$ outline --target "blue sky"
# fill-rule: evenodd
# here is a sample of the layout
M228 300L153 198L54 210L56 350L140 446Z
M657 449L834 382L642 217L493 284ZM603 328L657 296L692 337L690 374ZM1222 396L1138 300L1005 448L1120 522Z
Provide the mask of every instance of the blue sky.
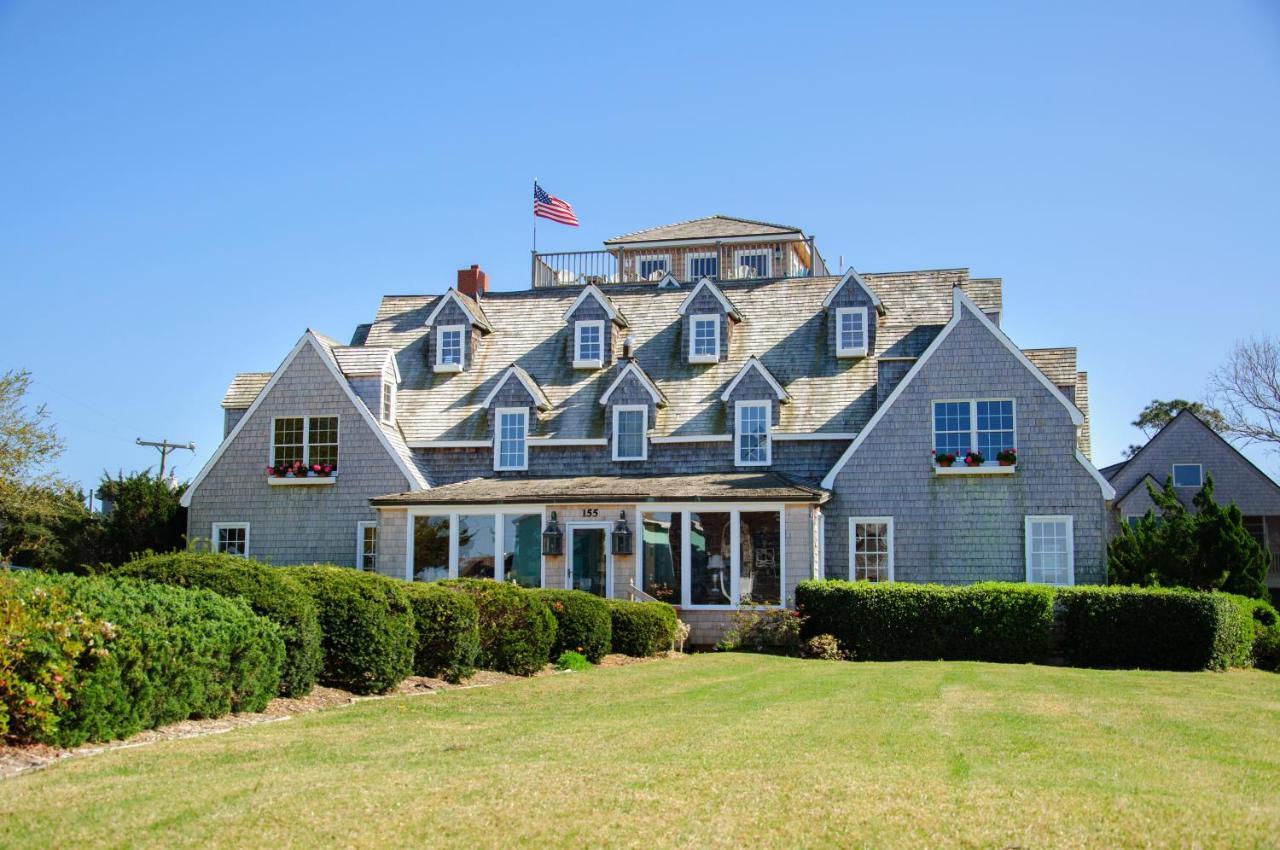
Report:
M1236 338L1271 330L1280 311L1280 7L1271 2L1010 4L752 5L476 4L47 3L0 0L0 284L4 316L0 369L28 368L69 445L60 469L77 481L154 464L154 452L133 446L135 436L197 441L198 456L179 455L179 474L191 477L221 439L220 398L233 372L273 369L308 325L345 339L387 293L442 292L466 264L482 263L498 290L527 286L531 178L576 206L583 228L539 227L543 249L593 248L617 232L719 212L796 224L816 235L824 255L870 272L960 266L1005 280L1005 328L1022 347L1076 345L1091 377L1095 460L1107 464L1140 435L1127 424L1151 397L1198 397ZM1274 474L1280 461L1254 452Z

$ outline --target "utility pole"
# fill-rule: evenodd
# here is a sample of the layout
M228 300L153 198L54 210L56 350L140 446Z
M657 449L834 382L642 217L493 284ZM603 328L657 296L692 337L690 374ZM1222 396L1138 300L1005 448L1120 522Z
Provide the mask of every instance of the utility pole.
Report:
M194 442L189 442L185 444L170 443L167 439L160 441L145 441L138 437L135 442L140 446L148 446L156 448L160 451L161 457L161 461L158 478L163 479L166 469L166 465L168 454L172 451L180 449L188 450L194 453L196 449Z

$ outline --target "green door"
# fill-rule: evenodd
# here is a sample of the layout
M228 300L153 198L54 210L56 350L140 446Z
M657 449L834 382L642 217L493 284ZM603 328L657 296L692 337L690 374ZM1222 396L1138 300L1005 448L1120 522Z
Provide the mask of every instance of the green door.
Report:
M602 597L607 596L607 575L608 569L606 543L608 534L604 528L570 528L571 550L568 588L576 590L582 590Z

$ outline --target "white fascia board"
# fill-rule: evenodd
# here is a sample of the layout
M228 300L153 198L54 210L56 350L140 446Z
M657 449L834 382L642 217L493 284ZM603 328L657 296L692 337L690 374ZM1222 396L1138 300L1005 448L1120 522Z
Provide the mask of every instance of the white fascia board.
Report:
M683 239L627 242L619 241L604 243L610 248L620 248L627 251L641 251L653 248L684 247L693 248L703 246L714 248L717 243L724 245L770 243L787 243L805 241L806 237L799 231L789 231L784 233L729 237L692 237Z
M483 324L461 300L457 295L456 290L451 287L441 298L426 319L425 324L429 326L433 324L439 313L447 303L451 301L459 307L467 317L469 322L474 326L478 326Z
M726 313L740 322L742 318L741 314L709 277L704 276L697 283L683 301L678 309L678 314L682 316L686 315L689 308L700 291L704 288L708 288Z
M1116 496L1116 492L1113 486L1104 478L1100 472L1088 459L1077 447L1075 454L1076 459L1099 485L1105 501L1113 501Z
M536 408L541 410L550 409L545 405L539 403L540 396L546 396L538 388L529 384L520 370L513 365L508 367L502 377L481 404L481 408L488 408L493 400L508 380L513 376L520 382L522 387L528 392Z
M701 434L699 435L680 435L654 436L650 438L651 442L661 444L698 443L715 442L733 442L733 435L725 434Z
M857 437L857 433L835 432L781 432L773 431L770 436L775 440L791 441L832 440L836 441L843 440L851 440Z
M420 440L418 441L408 441L407 445L412 449L445 449L468 448L488 448L492 446L492 440Z
M603 406L607 405L609 399L614 391L628 374L634 374L652 398L656 405L662 406L666 405L666 399L661 392L652 381L634 361L630 361L622 369L599 399L599 403Z
M589 297L594 298L604 309L610 320L623 327L627 327L626 321L599 288L594 284L587 284L562 317L562 321L567 323L580 305Z
M832 289L824 299L822 307L829 308L838 294L848 282L853 281L866 292L879 312L885 312L881 300L854 269L850 268L843 277Z
M752 355L735 376L721 396L721 401L728 402L733 391L750 369L755 369L762 375L773 390L779 400L785 402L791 399L787 392L770 373L758 357Z

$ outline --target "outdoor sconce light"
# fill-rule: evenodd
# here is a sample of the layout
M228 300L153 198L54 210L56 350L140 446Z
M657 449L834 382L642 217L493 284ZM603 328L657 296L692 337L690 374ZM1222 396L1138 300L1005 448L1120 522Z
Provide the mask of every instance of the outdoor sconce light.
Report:
M615 523L612 534L613 546L613 555L628 555L633 553L633 536L626 519L625 511L620 511L620 517Z
M552 511L550 519L542 534L542 554L547 555L558 555L562 554L563 534L557 522L556 512Z

